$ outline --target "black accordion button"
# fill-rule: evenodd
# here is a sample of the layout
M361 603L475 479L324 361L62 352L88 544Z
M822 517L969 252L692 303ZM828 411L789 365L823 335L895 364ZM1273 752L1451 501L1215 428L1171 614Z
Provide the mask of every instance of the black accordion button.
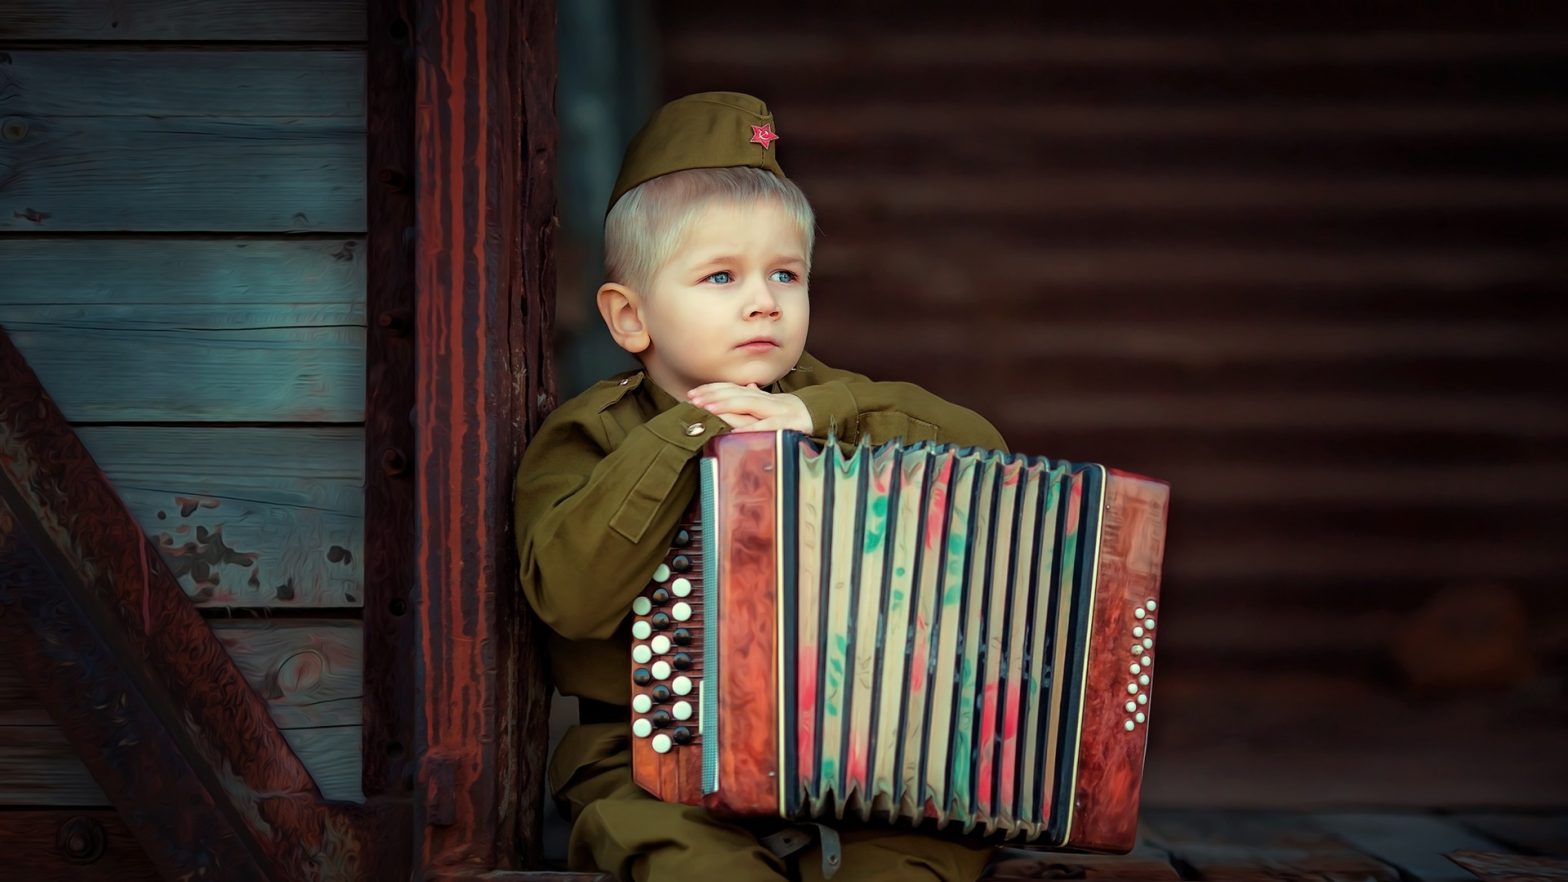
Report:
M670 598L669 592L664 588L661 587L652 592L651 601L657 604L663 604L668 602Z
M672 695L669 687L663 684L658 684L652 688L651 695L655 702L660 703L665 703L669 701Z
M674 537L673 544L678 547L685 547L691 544L691 537L689 531L683 528L678 530Z
M693 664L693 660L689 654L682 652L675 655L673 661L673 666L679 670L689 670Z
M689 744L693 739L693 735L690 729L686 726L678 726L673 731L673 740L678 744Z
M633 674L634 683L640 686L645 686L652 682L652 673L646 668L637 668Z
M673 721L673 717L669 711L662 709L658 709L652 712L650 719L654 727L663 728L670 726Z
M683 573L691 571L691 560L685 555L677 555L671 562L671 567L674 571Z
M673 640L677 645L690 645L693 639L691 631L686 628L677 628L674 633Z
M666 613L662 612L657 612L652 616L650 621L651 625L654 630L664 630L670 627L672 623L670 616Z

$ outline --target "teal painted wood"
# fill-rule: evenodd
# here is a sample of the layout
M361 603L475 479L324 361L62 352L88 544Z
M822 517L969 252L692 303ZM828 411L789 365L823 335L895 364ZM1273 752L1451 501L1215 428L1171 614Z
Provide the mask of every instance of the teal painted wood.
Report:
M366 17L364 0L158 0L154 2L127 3L122 0L6 0L4 16L0 16L0 39L74 40L289 41L360 41L365 39Z
M78 427L78 435L186 590L199 605L211 607L356 607L362 604L364 441L361 427L144 427Z
M246 304L258 307L268 304L363 304L366 281L363 239L304 240L95 238L85 239L39 236L0 238L0 308L29 304Z
M349 313L303 307L193 306L133 309L121 307L6 308L0 322L71 422L363 422L365 328L341 324L311 325L322 318L342 320Z
M365 133L361 121L329 118L178 119L91 117L13 117L0 124L0 231L25 232L107 231L228 232L362 232L365 228Z
M9 64L0 65L0 117L58 117L328 117L362 121L365 115L365 50L358 48L302 50L219 49L150 51L105 48L101 49L11 49Z

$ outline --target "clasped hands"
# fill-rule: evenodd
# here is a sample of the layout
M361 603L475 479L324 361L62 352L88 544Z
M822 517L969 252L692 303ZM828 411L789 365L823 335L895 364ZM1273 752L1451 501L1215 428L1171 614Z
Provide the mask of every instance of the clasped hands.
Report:
M754 384L743 386L726 382L716 382L692 388L687 394L689 402L718 416L737 431L760 431L791 430L810 433L813 427L810 413L799 397L789 393L767 393Z

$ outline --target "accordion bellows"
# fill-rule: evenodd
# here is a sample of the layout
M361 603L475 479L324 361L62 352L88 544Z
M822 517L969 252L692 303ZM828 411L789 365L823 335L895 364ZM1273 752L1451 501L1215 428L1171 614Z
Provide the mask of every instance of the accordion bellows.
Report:
M676 533L675 545L633 608L633 773L638 783L659 799L705 805L724 814L856 818L1019 843L1120 852L1133 847L1145 747L1168 485L1107 468L992 451L925 444L820 448L798 433L730 433L711 442L703 459L700 499Z

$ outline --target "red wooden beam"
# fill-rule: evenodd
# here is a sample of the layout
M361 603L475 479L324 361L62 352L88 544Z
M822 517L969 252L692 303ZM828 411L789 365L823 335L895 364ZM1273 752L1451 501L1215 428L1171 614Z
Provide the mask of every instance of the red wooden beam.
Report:
M249 686L7 335L0 330L0 639L155 865L170 879L206 873L209 878L258 879L374 878L380 854L360 847L358 807L326 803L270 717L264 702Z
M511 487L526 431L548 410L550 325L547 303L553 298L553 52L553 0L420 0L416 39L416 89L415 426L416 540L414 546L417 690L416 872L428 878L464 878L535 861L547 706L535 627L519 597L511 518Z

